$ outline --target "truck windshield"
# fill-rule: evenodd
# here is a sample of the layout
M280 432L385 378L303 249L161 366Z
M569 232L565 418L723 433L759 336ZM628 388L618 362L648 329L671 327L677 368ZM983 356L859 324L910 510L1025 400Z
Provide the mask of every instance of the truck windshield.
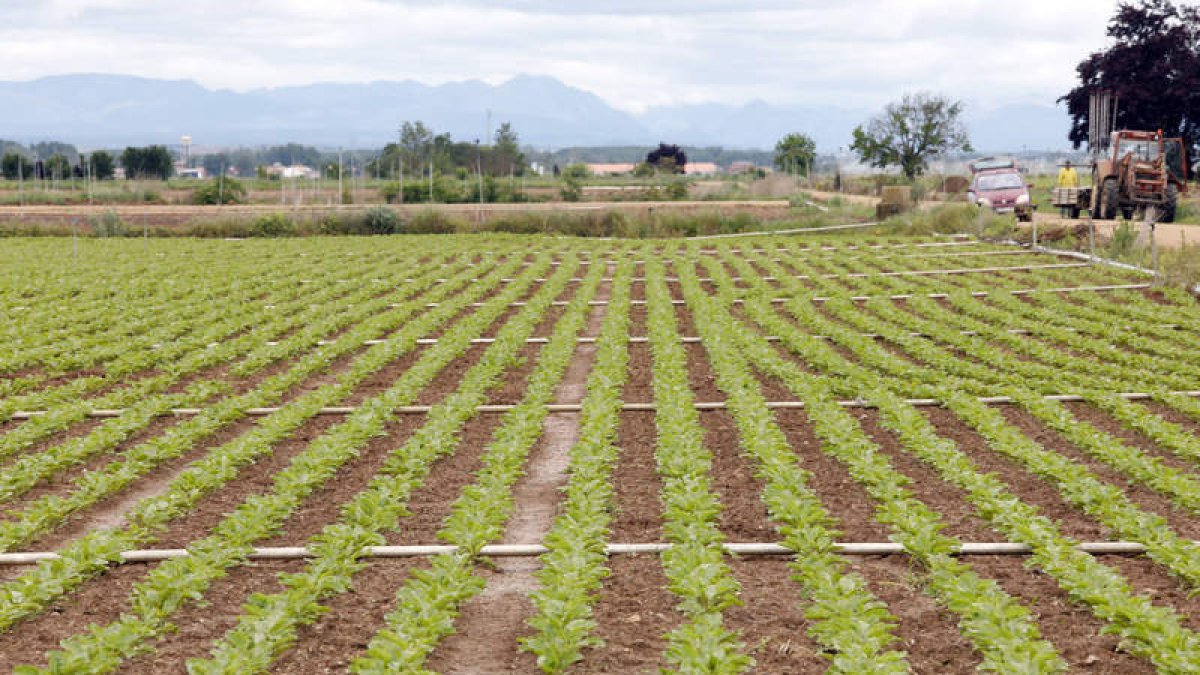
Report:
M980 191L987 191L1020 188L1024 185L1021 175L1014 173L1000 173L998 174L987 174L978 176L977 181L977 189Z

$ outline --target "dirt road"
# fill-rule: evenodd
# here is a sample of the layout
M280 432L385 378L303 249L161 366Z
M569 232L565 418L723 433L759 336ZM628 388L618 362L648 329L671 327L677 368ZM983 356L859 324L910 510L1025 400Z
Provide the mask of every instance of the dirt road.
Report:
M1156 238L1159 245L1168 248L1176 248L1185 243L1200 244L1200 225L1173 223L1159 223L1156 227ZM874 196L808 191L817 201L825 201L837 197L854 204L874 206L879 200ZM1046 228L1083 223L1085 219L1074 220L1061 217L1052 207L1050 211L1040 210L1035 215L1039 228ZM1108 221L1096 220L1095 224L1099 235L1109 236L1120 221ZM932 209L944 202L922 201L917 204L917 209ZM1140 229L1141 221L1134 224ZM1023 227L1029 227L1028 224L1018 224Z

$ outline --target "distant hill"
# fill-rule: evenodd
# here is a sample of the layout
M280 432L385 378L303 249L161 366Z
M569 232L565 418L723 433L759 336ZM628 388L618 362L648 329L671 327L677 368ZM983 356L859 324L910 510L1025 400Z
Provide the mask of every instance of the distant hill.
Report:
M237 92L207 89L189 80L163 80L120 75L72 74L21 82L0 82L0 137L28 141L54 138L86 147L154 143L174 144L182 134L193 136L196 146L255 145L295 141L319 146L376 147L395 138L401 121L421 120L435 130L467 140L483 137L488 127L489 111L492 131L503 121L511 121L524 143L540 147L607 145L651 145L660 141L698 146L770 149L783 134L802 130L815 138L820 152L831 152L850 143L850 130L874 112L829 106L787 107L757 101L741 106L714 104L654 107L639 115L615 109L594 94L549 77L520 75L496 87L477 80L431 85L410 81L355 84L328 83ZM969 116L974 147L989 152L1066 147L1067 118L1062 110L1049 106L1010 106Z

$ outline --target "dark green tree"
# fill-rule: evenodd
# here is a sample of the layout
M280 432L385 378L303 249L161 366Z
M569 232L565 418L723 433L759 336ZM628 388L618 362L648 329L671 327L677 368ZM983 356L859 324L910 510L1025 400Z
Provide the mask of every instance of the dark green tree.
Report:
M1175 4L1169 0L1141 0L1120 3L1107 28L1107 36L1113 41L1107 49L1093 53L1077 65L1079 84L1058 100L1065 103L1072 121L1069 137L1076 149L1088 141L1090 93L1098 89L1109 89L1118 100L1119 104L1115 122L1118 129L1163 130L1166 135L1182 137L1196 159L1200 148L1200 7Z
M901 101L889 104L881 114L854 129L851 147L863 162L879 168L898 166L906 178L911 180L925 171L930 157L947 152L958 151L970 152L971 148L966 130L961 118L963 110L962 103L945 97L926 93L905 94Z
M72 163L64 154L54 154L44 161L44 167L45 175L48 179L57 180L71 179L72 174Z
M156 178L165 181L174 173L173 158L166 146L155 145L146 147L127 147L121 156L121 163L125 170L127 179L145 179Z
M32 178L34 171L34 164L26 157L16 152L6 152L0 160L0 171L6 180L17 180L21 177L28 179Z
M100 180L108 180L114 178L115 168L115 158L107 151L100 150L92 153L88 159L89 171L94 178Z
M685 173L687 161L687 154L677 145L660 142L659 146L646 155L646 163L651 164L661 171L680 174Z

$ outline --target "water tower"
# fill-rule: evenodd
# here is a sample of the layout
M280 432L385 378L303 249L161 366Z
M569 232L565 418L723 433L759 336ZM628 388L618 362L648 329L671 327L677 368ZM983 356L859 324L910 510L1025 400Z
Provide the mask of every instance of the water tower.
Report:
M183 163L184 167L190 168L190 147L192 143L192 138L188 135L183 135L180 140L181 142L182 154Z

